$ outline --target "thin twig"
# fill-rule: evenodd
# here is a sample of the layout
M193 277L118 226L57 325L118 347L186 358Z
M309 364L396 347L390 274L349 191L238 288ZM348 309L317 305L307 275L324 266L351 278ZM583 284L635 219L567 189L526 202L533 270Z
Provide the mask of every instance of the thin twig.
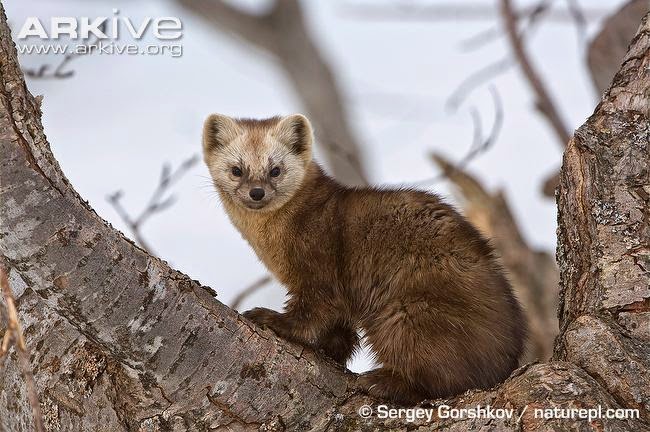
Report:
M505 57L490 64L467 77L449 97L446 103L447 108L454 111L458 108L472 91L486 82L507 71L516 63L510 54ZM542 0L538 4L531 8L527 14L522 17L527 20L521 32L520 38L531 37L536 29L541 17L548 13L554 0ZM473 49L482 44L490 41L496 35L503 34L499 31L495 34L490 33L490 37L483 36L479 39L470 39ZM485 31L476 36L486 35ZM499 30L497 26L493 30ZM483 41L479 45L479 40Z
M164 164L161 170L161 175L157 186L144 209L136 217L132 217L122 204L121 199L124 195L123 191L119 190L107 196L107 201L111 204L118 215L128 227L137 243L151 255L155 255L152 249L141 233L141 229L145 222L155 214L159 213L167 209L175 203L175 195L165 196L169 189L185 175L199 160L199 155L194 155L181 163L176 170L173 170L169 164Z
M587 18L585 17L585 13L582 7L577 0L566 0L567 6L572 18L576 28L579 43L582 45L586 42L587 28Z
M517 20L523 20L524 18L528 21L525 25L525 31L528 35L534 28L539 19L543 15L547 15L550 11L550 7L554 0L543 0L528 9L523 13L516 13ZM493 40L503 35L502 29L497 25L494 26L482 31L475 35L461 42L461 49L468 51L476 49Z
M474 136L472 144L469 150L461 160L453 166L463 170L470 162L493 146L497 139L503 126L504 114L503 105L499 94L497 90L494 86L489 86L489 90L492 98L494 109L494 120L488 136L484 137L482 131L482 124L477 110L473 107L469 110L472 118L474 131ZM419 181L411 184L413 186L429 186L444 179L448 178L448 173L443 172L431 178Z
M538 109L548 120L562 147L566 146L570 138L570 135L566 127L539 74L534 68L527 53L520 33L517 29L517 19L510 0L501 0L501 12L508 37L515 58L528 82L535 94L537 100L536 105Z
M265 275L243 290L238 294L232 302L230 306L233 310L238 310L244 300L251 295L268 284L272 281L271 275Z
M484 2L480 3L470 3L454 1L444 2L367 2L344 2L338 8L338 14L344 17L359 20L380 22L385 21L415 21L422 22L469 21L473 20L480 21L491 20L495 18L494 8ZM559 23L569 23L573 21L572 13L561 8L553 11L547 18L551 21ZM609 9L592 7L584 10L584 17L590 21L595 21L609 14ZM522 16L531 12L535 6L522 7L517 14Z
M0 353L0 358L4 358L8 354L8 350L12 341L15 346L20 368L24 379L31 408L36 432L43 432L45 429L37 391L33 374L29 358L30 356L24 337L18 316L15 299L12 291L9 285L8 276L4 263L0 263L0 285L5 301L7 313L7 324Z
M71 70L66 72L64 69L72 60L87 54L91 54L95 45L100 40L97 35L93 34L93 39L91 39L85 44L75 47L75 51L64 55L63 59L56 67L52 73L47 72L51 68L49 64L43 64L37 69L22 69L26 76L37 79L64 79L72 77L75 72ZM85 46L88 50L83 53L79 53L78 50L80 46ZM103 23L99 28L101 32L106 32L106 23Z
M495 142L502 128L504 115L502 102L498 92L494 86L489 86L489 90L492 97L495 112L493 125L488 136L483 138L482 130L479 116L475 109L473 111L473 119L477 133L475 133L473 146L470 150L455 166L463 169L475 158L489 149Z
M503 34L500 28L496 25L487 28L465 39L460 42L460 47L461 51L469 52L477 49L501 37Z
M514 64L513 59L507 57L490 64L474 73L465 79L448 98L445 104L446 108L452 112L457 110L459 106L463 103L469 94L480 85L481 85L493 78L506 71Z

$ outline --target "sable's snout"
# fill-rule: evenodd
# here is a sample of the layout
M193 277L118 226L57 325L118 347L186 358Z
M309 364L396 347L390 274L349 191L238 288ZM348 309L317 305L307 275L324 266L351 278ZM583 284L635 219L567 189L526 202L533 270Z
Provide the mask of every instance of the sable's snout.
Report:
M262 200L265 196L265 192L263 188L254 188L249 191L249 195L253 200L258 201Z

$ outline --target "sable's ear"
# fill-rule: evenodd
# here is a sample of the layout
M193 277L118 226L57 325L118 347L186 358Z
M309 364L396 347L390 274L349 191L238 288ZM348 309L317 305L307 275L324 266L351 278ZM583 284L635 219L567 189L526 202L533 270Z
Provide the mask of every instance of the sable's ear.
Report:
M211 114L204 123L203 132L203 146L204 152L207 152L216 149L225 145L236 138L242 131L240 127L235 120L227 116L219 114Z
M292 152L298 155L308 155L311 149L313 140L313 131L309 120L304 116L300 114L294 114L281 119L275 128L275 134L278 139L290 148Z

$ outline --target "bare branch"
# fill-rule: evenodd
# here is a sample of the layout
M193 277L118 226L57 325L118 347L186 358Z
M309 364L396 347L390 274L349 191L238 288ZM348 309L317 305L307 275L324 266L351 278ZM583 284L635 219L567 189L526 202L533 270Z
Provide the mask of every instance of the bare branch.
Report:
M505 10L512 12L506 16L506 25L507 33L513 47L513 51L524 73L537 97L537 107L550 123L563 146L568 142L569 134L564 125L557 110L544 87L538 74L533 68L524 49L524 37L529 35L542 15L548 14L552 0L544 0L532 8L528 16L529 21L525 29L517 34L515 20L517 16L511 9ZM504 72L513 64L512 59L507 57L480 70L469 77L452 93L447 102L447 106L451 109L456 109L473 89L484 82ZM586 18L584 12L576 0L567 0L568 7L576 25L580 37L584 37ZM555 189L559 183L559 174L555 173L543 182L542 192L546 196L552 197ZM468 41L474 47L483 42L476 37ZM491 38L495 37L495 33L489 33ZM488 37L482 40L490 40Z
M271 275L265 275L243 290L238 294L232 302L230 306L233 310L238 310L244 300L265 286L269 284L272 280Z
M489 86L494 108L494 118L490 132L487 137L484 137L482 131L482 124L477 110L473 106L470 111L473 124L474 134L473 142L468 151L463 157L455 166L463 170L470 162L493 146L499 135L503 125L504 114L502 102L498 92L494 86ZM428 186L448 177L446 173L442 172L434 177L416 182L411 185L415 186Z
M7 354L11 341L13 341L26 388L31 409L36 432L44 432L44 423L32 369L31 368L29 351L25 341L17 311L15 298L9 284L7 271L3 262L0 262L0 286L4 299L7 312L7 326L0 351L0 359L4 359Z
M475 50L501 37L503 34L501 30L498 26L492 26L480 31L473 35L465 39L460 42L460 49L467 52Z
M479 131L475 134L473 144L469 151L457 164L458 167L465 168L474 158L488 150L495 142L502 128L504 115L503 110L503 104L498 92L494 86L489 86L489 90L491 94L495 111L493 125L487 137L483 136L480 124L480 118L474 108L473 112L473 120L475 127L475 131Z
M123 191L119 190L107 196L107 201L111 204L118 215L128 227L134 237L135 241L145 250L154 256L152 249L148 243L144 238L141 231L143 225L154 215L162 212L175 203L175 196L171 195L165 196L169 189L183 177L199 160L199 155L193 155L181 163L176 170L172 170L170 164L164 164L161 170L161 175L157 186L143 210L136 217L132 217L122 204L121 199L124 195Z
M507 71L516 61L509 55L504 58L493 63L483 68L466 78L451 95L446 102L447 109L456 110L473 90L486 82ZM522 18L526 18L526 22L521 32L522 41L525 37L531 37L542 17L547 15L554 0L543 0L529 10L529 12ZM470 43L472 48L479 46L502 34L499 28L495 27L493 32L486 34L490 37L483 37L487 32L482 32L463 44Z
M96 35L83 45L87 49L82 53L80 53L78 48L75 52L65 54L62 60L54 69L53 73L48 73L48 71L53 68L48 64L43 64L37 69L23 69L25 75L35 79L64 79L72 77L74 74L74 70L65 71L66 66L73 60L87 54L91 54L99 39ZM99 28L104 33L106 29L106 22L103 22Z
M278 7L277 3L273 4L270 10L260 15L251 14L237 8L223 1L219 0L198 1L192 0L178 0L179 4L186 8L217 27L224 29L265 50L272 52L276 49L275 45L276 33L272 26L272 10Z
M360 4L344 3L340 8L340 15L354 19L370 21L416 21L437 22L462 20L467 21L474 20L479 21L492 20L496 17L493 7L484 3L478 3L472 4L456 2L442 3L438 2L421 3L374 4L370 2L358 3ZM559 23L571 23L574 19L570 11L559 9L552 11L548 18L551 21ZM603 8L591 8L583 10L584 18L590 21L597 21L609 12ZM516 15L523 16L530 14L536 6L522 8Z
M348 121L347 110L336 79L328 64L321 54L305 24L301 5L298 0L276 0L268 12L260 15L249 14L221 0L177 0L177 2L220 30L225 30L272 54L284 70L315 125L318 143L333 174L337 179L347 184L360 185L368 183L362 150Z
M608 430L647 430L650 377L647 350L648 271L643 266L650 237L645 223L648 195L639 179L647 178L648 94L650 83L645 72L650 56L650 16L646 18L609 92L566 151L559 205L559 262L562 272L561 334L551 362L521 367L505 382L489 390L474 390L446 400L431 401L432 407L444 403L459 410L492 403L494 408L512 408L517 422L505 418L419 419L406 426L403 419L359 418L359 406L381 403L358 393L354 376L310 350L280 339L220 304L209 290L135 246L95 214L66 180L44 136L38 105L25 86L4 12L0 3L0 148L4 157L0 170L0 252L18 264L13 269L31 288L22 295L31 300L29 328L24 331L34 345L42 344L33 361L60 430L84 429L167 430L404 430L408 428L474 430L578 430L586 425ZM583 419L537 418L530 407L554 410L575 407L636 408L638 413L626 419L601 418L588 425ZM13 393L0 399L3 428L21 430L31 413L23 395ZM0 375L0 385L15 381L20 372L14 367L10 374ZM88 365L89 378L85 372L70 386L75 367ZM24 228L14 236L15 227Z
M468 95L472 92L479 86L508 70L513 64L513 60L508 57L490 64L474 73L464 80L448 98L445 104L449 110L454 111L464 102Z
M588 21L586 17L583 9L578 0L566 0L568 10L572 18L576 28L578 39L581 44L586 41L587 29Z
M570 134L568 131L539 74L534 68L525 49L521 34L517 29L517 17L512 7L510 0L501 0L501 11L505 27L513 53L523 73L537 98L536 105L539 111L545 116L552 128L561 146L565 148L570 138Z

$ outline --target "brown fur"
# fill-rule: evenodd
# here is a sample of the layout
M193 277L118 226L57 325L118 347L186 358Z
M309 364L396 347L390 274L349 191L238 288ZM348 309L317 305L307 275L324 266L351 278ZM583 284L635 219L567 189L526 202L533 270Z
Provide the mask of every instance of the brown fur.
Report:
M283 338L320 350L343 364L359 345L357 330L362 329L381 367L360 377L361 383L373 396L411 405L424 399L454 395L471 388L487 388L505 379L517 366L525 334L525 325L520 308L488 242L457 212L434 195L420 191L346 187L327 176L311 158L311 127L303 116L261 121L235 121L223 116L213 116L206 122L205 157L226 210L232 221L275 277L288 288L288 299L284 314L258 307L243 315L260 325L268 326ZM283 164L288 177L291 169L303 172L298 182L291 194L282 194L283 180L265 179L238 179L240 189L258 181L280 191L261 208L252 209L216 167L227 151L264 152L273 136L281 136L288 146L295 146L290 130L296 130L301 167L292 161L271 160L271 164ZM220 126L234 130L219 138ZM282 127L285 134L273 132Z

